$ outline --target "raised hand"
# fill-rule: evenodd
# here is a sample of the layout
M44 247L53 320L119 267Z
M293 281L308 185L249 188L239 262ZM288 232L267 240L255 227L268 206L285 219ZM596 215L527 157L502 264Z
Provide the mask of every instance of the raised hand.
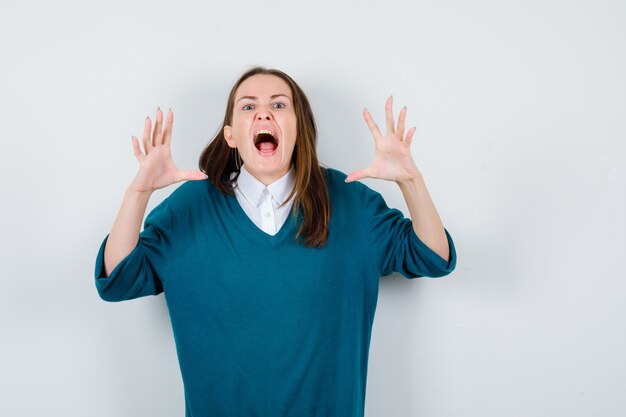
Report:
M419 171L415 164L410 151L410 146L416 127L411 128L404 137L405 130L406 106L401 110L396 128L392 111L392 95L387 100L385 105L387 130L385 136L383 136L368 110L364 108L364 118L374 137L375 143L375 154L373 162L365 169L355 171L348 175L346 183L364 178L375 178L398 182L409 181L414 179L420 175Z
M146 118L142 140L144 152L141 151L138 139L134 136L132 137L133 151L140 165L139 170L130 186L133 191L144 193L150 193L156 190L184 180L200 180L208 177L200 171L185 171L178 169L172 158L170 145L173 125L173 112L169 109L165 126L163 129L163 114L159 107L156 116L154 130L151 136L151 118Z

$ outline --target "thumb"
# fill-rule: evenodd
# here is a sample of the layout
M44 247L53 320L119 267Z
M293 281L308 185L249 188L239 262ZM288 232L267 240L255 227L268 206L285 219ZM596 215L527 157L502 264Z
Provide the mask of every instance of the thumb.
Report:
M363 169L365 170L360 170L354 171L348 175L346 179L345 178L345 182L351 182L365 178L369 176L367 170Z
M200 171L180 171L179 174L179 178L181 178L181 180L202 180L208 178L208 176L204 173Z

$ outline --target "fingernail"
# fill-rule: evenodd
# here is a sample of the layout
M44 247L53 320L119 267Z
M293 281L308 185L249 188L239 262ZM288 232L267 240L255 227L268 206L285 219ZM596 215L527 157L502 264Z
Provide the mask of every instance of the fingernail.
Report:
M160 107L158 107L157 111L159 111L157 112L161 111Z
M404 110L407 110L407 106L404 106Z

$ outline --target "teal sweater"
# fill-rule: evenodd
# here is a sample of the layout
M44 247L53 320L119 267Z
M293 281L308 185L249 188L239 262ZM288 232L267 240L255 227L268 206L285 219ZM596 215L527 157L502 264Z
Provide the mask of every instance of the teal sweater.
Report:
M185 182L148 214L137 247L106 277L103 265L106 236L96 257L95 284L101 298L107 301L121 301L164 292L170 315L184 387L187 416L362 417L364 412L368 355L380 277L396 271L409 278L422 276L439 277L450 273L456 265L456 252L451 238L446 229L451 258L447 262L426 246L413 231L411 222L400 211L388 208L380 194L359 183L344 183L345 174L325 168L332 210L328 243L323 249L312 249L293 241L300 219L293 215L274 237L264 233L247 217L234 196L221 194L208 180Z

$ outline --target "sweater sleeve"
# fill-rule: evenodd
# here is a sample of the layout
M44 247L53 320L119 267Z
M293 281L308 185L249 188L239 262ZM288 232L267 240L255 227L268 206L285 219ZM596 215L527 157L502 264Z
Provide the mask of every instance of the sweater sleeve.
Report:
M96 258L95 271L95 280L96 288L101 298L106 301L122 301L150 295L157 295L164 291L161 276L163 268L166 264L168 254L167 246L170 238L169 233L171 226L171 211L166 200L155 207L146 218L144 225L144 230L140 233L138 242L134 249L115 267L107 278L104 266L104 251L109 235L107 235L101 245Z
M405 217L401 211L389 208L380 194L364 186L364 205L367 215L363 222L368 235L367 237L378 263L381 276L388 275L395 271L400 273L407 278L425 277L442 277L453 271L456 265L456 253L453 241L448 231L444 228L447 238L450 251L450 260L445 260L431 249L415 234L411 220Z

